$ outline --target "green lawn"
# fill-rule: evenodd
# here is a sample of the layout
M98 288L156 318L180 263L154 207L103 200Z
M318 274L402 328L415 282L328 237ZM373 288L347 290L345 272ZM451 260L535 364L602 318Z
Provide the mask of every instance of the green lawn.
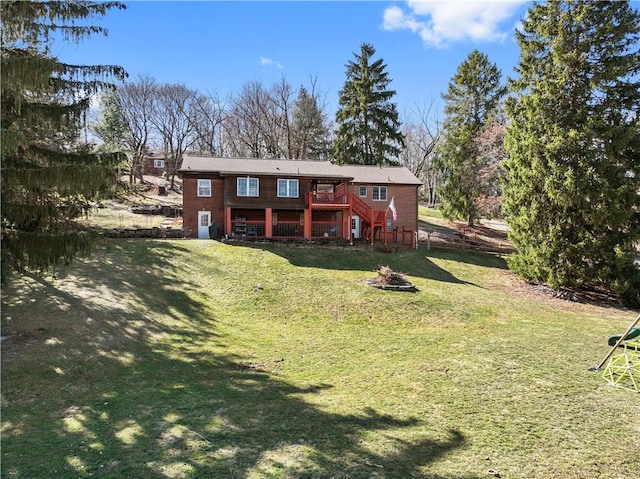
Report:
M600 373L587 371L608 353L607 336L624 331L636 312L572 303L535 293L511 276L498 257L422 249L385 253L348 249L258 245L229 245L207 240L156 241L108 240L93 256L49 277L24 277L3 290L2 302L2 426L2 478L365 478L482 479L493 469L506 479L579 478L629 479L640 471L638 448L640 396L634 392L609 386ZM406 274L418 293L382 291L362 284L383 264Z
M122 228L151 228L160 226L167 217L160 215L151 215L137 214L130 211L130 205L126 203L118 203L114 202L105 207L99 208L95 208L85 217L78 219L80 223L91 227L103 229Z
M435 208L431 208L421 205L418 208L418 214L421 219L424 218L436 218L441 219L442 217L440 210Z

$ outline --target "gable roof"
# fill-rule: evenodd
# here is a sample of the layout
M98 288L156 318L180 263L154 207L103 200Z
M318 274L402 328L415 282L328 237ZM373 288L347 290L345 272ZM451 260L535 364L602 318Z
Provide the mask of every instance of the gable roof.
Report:
M278 159L222 158L193 155L184 155L180 172L211 173L218 173L223 176L232 175L247 175L304 177L331 180L343 180L361 183L396 184L421 185L421 181L404 166L335 165L328 161L290 160Z

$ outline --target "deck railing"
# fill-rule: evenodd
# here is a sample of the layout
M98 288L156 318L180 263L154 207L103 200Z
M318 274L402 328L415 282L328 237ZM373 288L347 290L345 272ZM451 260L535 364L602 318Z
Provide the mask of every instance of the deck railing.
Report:
M368 221L369 219L370 212L372 209L367 203L362 200L357 196L353 194L350 194L351 203L355 212L366 220Z
M322 192L310 192L307 197L307 206L312 205L325 205L332 204L345 205L349 204L348 195L344 193Z
M272 231L273 237L284 238L298 238L304 236L304 225L299 222L301 221L277 221L273 223Z
M232 220L232 237L265 237L265 221L234 220Z
M316 221L312 223L312 229L311 233L312 237L317 238L328 238L333 239L342 237L342 230L340 222L322 222Z
M232 220L232 237L249 239L254 238L265 238L265 221ZM275 221L272 227L272 238L304 238L304 226L298 221ZM341 222L328 221L313 221L311 227L311 237L316 238L337 239L342 237L342 226ZM397 229L386 232L386 242L397 246L408 247L415 247L417 239L413 230ZM382 241L384 237L384 232L379 229L376 232L376 241Z

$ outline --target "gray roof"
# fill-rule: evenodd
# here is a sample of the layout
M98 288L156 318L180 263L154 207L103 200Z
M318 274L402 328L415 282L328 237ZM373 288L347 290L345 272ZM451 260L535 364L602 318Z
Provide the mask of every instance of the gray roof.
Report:
M343 165L337 167L346 175L352 177L354 182L360 183L377 184L395 184L422 185L422 182L407 168L403 166L377 166L355 165Z
M335 165L328 161L291 160L276 159L223 158L192 155L184 155L180 171L187 172L218 173L222 175L258 175L304 177L322 179L332 179L353 181L359 183L397 184L421 185L422 184L406 167L392 166Z

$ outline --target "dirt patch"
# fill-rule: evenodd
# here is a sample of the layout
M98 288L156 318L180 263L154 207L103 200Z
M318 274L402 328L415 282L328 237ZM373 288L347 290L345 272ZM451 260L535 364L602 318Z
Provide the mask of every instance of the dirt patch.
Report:
M461 222L453 222L442 219L430 217L419 222L418 242L424 244L435 247L503 254L507 254L513 251L513 246L509 241L507 235L507 227L504 222L492 221L485 224L476 225L472 228Z
M618 298L611 294L604 291L593 290L589 291L585 291L566 289L555 290L546 285L530 283L520 278L515 274L509 271L505 271L505 283L495 288L506 290L511 294L544 303L561 305L562 309L574 309L578 310L585 306L593 306L605 308L613 308L618 309L623 308Z

